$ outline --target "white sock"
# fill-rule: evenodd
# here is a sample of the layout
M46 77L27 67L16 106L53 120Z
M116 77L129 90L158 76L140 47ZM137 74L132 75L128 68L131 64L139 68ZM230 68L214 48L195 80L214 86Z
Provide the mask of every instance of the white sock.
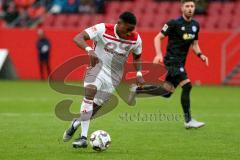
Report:
M81 121L81 130L82 128L81 136L87 137L88 133L89 126L90 124L90 120L86 121Z
M90 119L92 115L93 107L93 100L89 100L85 98L84 99L81 106L81 127L82 131L81 136L87 137L88 133L88 131L90 123Z

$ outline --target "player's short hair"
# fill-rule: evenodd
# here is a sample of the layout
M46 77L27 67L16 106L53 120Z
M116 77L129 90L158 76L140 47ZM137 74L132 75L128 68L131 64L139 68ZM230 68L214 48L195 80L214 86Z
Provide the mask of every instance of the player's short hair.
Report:
M135 15L133 13L129 12L124 12L119 16L119 20L120 18L123 22L135 25L137 24L137 20Z
M196 0L181 0L182 5L183 4L187 2L192 2L196 3Z

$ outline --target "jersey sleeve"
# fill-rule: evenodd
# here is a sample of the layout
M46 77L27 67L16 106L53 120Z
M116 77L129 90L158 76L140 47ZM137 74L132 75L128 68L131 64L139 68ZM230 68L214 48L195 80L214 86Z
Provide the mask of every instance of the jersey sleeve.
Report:
M142 51L142 41L140 36L138 34L138 39L135 47L134 48L132 52L133 52L133 54L137 55L141 55Z
M197 26L197 30L194 40L198 40L198 36L200 29L199 23Z
M89 36L90 38L91 39L95 41L98 41L99 40L99 36L103 33L104 33L105 29L105 24L103 23L99 23L101 24L97 24L93 26L86 29L85 28L85 33L86 31Z
M175 25L175 21L173 20L171 20L167 22L163 27L161 31L161 32L164 36L168 36L170 32L171 33L173 30Z

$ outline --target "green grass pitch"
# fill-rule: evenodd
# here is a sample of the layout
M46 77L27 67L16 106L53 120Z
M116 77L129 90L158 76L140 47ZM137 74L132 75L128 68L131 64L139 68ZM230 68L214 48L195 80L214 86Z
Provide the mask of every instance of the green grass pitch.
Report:
M71 143L62 143L62 135L64 130L69 126L69 122L65 122L60 120L56 117L54 112L55 106L59 101L69 97L74 100L72 111L77 113L82 97L66 95L55 92L49 86L47 82L15 81L0 81L0 160L89 160L147 160L209 160L238 160L240 156L240 87L195 86L192 91L192 109L193 117L198 120L206 122L206 126L200 129L186 130L183 127L183 119L171 121L165 120L150 121L127 120L121 118L125 113L133 115L137 113L145 114L158 113L181 115L182 111L180 104L180 89L178 89L171 99L164 99L159 97L145 98L138 98L136 107L128 107L121 99L117 108L111 112L93 121L90 125L90 129L89 133L99 129L105 130L110 133L112 140L112 145L107 151L98 153L94 151L89 147L86 149L73 149Z

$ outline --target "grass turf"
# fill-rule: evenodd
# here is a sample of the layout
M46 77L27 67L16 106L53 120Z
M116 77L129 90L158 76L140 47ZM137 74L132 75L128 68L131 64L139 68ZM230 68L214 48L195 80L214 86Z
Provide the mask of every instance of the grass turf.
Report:
M33 160L64 160L68 159L75 160L92 159L96 160L101 159L122 160L141 159L158 160L205 160L209 159L214 160L230 160L239 159L240 153L240 110L239 106L240 102L240 89L236 87L194 86L192 93L192 106L193 118L207 122L206 126L197 130L185 130L183 127L183 119L171 121L165 119L155 121L148 119L140 118L140 120L133 116L141 112L142 116L160 112L169 115L181 115L182 112L180 104L180 89L169 99L164 99L159 97L147 98L138 98L136 107L128 107L121 99L117 108L110 113L92 121L89 133L99 129L103 129L110 133L112 140L112 145L107 151L98 153L94 151L89 147L86 149L73 149L70 143L62 143L62 137L63 131L68 127L69 123L60 120L56 117L54 112L55 106L60 100L70 98L74 100L72 108L72 112L78 112L80 103L82 97L61 94L54 91L45 82L0 81L0 160L16 159ZM133 119L122 117L126 114L131 115Z

